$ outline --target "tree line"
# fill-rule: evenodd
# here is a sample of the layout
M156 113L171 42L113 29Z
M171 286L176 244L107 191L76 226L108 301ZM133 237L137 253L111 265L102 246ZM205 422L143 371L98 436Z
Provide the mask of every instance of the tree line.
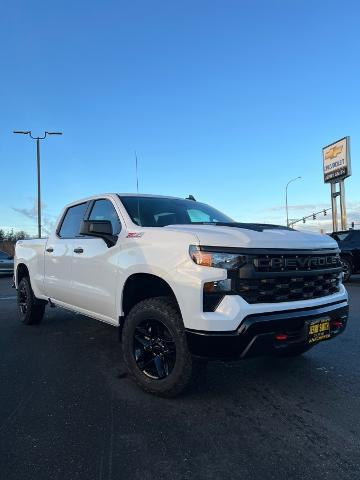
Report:
M29 239L31 236L26 232L22 230L20 231L14 231L13 229L9 230L0 229L0 241L16 242L16 241L20 240Z

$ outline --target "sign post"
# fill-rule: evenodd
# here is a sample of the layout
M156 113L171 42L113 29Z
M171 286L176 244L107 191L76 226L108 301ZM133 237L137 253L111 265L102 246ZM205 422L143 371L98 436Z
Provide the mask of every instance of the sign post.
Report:
M337 199L338 193L336 190L336 185L335 183L331 183L331 198L332 214L333 232L339 231L338 230L338 224L337 205Z
M345 137L327 146L322 149L323 157L323 161L324 183L331 183L331 200L332 210L333 230L334 232L338 231L337 198L340 197L341 230L347 230L347 222L345 196L345 192L344 179L351 176L350 140L350 137ZM337 188L337 184L339 184L339 191Z

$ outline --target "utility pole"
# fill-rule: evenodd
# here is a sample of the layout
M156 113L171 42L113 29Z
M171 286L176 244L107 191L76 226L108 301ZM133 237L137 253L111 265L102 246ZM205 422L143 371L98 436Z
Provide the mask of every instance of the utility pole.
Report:
M303 178L300 176L297 177L292 179L288 181L288 183L286 185L286 204L286 209L287 223L287 227L289 227L289 223L288 208L288 188L289 184L297 180Z
M42 228L41 221L41 187L40 166L40 140L44 139L49 135L62 135L62 132L44 132L44 135L41 137L36 137L32 136L32 131L14 131L13 134L20 134L29 135L31 139L36 140L37 160L37 206L38 228L38 238L41 238L41 232Z

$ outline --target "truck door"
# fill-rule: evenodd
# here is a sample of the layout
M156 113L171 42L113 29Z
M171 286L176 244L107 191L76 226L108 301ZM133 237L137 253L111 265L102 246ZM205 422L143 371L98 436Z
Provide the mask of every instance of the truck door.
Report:
M84 236L76 239L73 245L73 257L71 271L71 292L69 297L72 305L81 309L86 310L89 314L93 313L102 316L104 320L113 323L117 323L116 312L116 300L118 267L117 263L119 246L114 246L109 248L103 239L94 237L84 237ZM113 204L110 199L96 199L90 204L86 218L90 220L107 220L111 221L114 235L119 235L121 228L119 217Z
M71 277L74 243L79 236L80 226L90 202L85 202L69 207L66 211L57 231L52 233L47 242L45 249L45 261L44 266L45 270L44 279L44 288L47 296L52 299L68 304L70 299Z
M349 244L353 255L354 269L354 273L359 271L360 269L360 231L358 230L353 230Z

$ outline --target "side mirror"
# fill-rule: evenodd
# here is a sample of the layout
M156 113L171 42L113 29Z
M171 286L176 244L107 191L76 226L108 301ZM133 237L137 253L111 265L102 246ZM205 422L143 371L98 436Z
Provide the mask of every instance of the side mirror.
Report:
M14 256L13 255L9 255L8 258L8 260L13 260L14 258Z
M98 237L103 239L109 247L114 246L117 240L117 236L113 234L112 223L108 220L84 220L81 225L80 232L81 235Z

